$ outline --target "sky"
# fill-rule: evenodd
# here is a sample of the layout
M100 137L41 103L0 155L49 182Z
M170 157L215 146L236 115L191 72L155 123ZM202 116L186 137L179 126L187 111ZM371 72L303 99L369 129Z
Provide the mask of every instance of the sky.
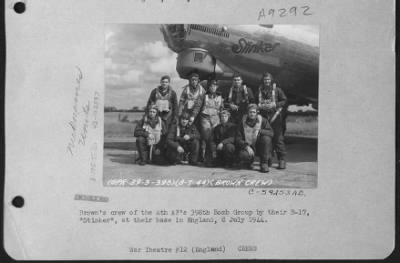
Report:
M176 60L177 54L173 52L169 49L164 41L159 25L125 24L107 24L105 27L105 106L113 106L120 109L130 109L135 106L141 107L145 106L151 90L158 86L162 75L169 75L171 78L171 85L179 96L181 88L187 84L187 80L180 79L176 71Z

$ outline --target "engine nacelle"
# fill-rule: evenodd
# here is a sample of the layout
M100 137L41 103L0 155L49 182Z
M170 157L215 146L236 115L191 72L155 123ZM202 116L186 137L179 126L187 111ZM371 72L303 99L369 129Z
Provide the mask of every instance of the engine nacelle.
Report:
M215 75L217 79L231 79L234 73L232 70L221 62L216 60L214 57L209 54L207 50L202 49L198 48L191 48L183 51L178 54L177 61L176 69L180 77L184 79L188 79L189 75L194 72L198 73L201 80L208 79L210 76Z

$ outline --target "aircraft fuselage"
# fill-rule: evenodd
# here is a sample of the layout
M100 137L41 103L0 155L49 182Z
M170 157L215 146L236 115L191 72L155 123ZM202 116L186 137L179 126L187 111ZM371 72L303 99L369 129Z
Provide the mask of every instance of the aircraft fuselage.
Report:
M206 79L210 74L216 74L219 80L231 80L235 72L241 74L244 80L249 86L256 87L261 84L261 77L264 72L271 72L278 83L292 100L293 104L317 103L318 97L319 46L319 36L317 28L308 26L286 25L263 26L259 25L200 25L191 24L187 25L162 25L161 30L170 49L178 53L177 70L180 77L187 78L188 74L196 69L202 78Z

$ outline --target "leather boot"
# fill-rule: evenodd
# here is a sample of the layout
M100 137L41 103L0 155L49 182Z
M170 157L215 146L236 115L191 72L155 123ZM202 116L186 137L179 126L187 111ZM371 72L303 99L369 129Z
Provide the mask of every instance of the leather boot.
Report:
M252 170L253 168L253 167L252 163L245 162L241 162L240 165L241 169L243 169Z
M141 158L141 162L138 164L143 165L144 165L148 163L149 160L148 155L149 157L149 152L147 151L143 151L142 154Z
M285 160L281 159L283 160L279 160L278 170L279 169L286 169L286 164Z
M260 171L263 173L268 173L269 171L269 167L267 163L262 163L260 166Z
M272 167L272 158L269 158L268 161L268 167Z

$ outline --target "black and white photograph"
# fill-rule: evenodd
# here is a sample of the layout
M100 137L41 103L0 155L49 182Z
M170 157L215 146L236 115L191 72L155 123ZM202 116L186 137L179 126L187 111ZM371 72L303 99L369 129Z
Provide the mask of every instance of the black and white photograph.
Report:
M103 186L194 187L263 187L286 188L317 188L318 126L319 25L262 25L170 24L105 24L105 80Z

